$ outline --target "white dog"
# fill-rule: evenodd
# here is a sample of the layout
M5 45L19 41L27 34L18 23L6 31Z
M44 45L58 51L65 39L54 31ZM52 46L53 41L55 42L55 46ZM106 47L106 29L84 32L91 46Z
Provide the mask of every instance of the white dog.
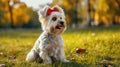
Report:
M34 47L32 49L28 54L26 58L27 61L30 62L37 60L40 60L38 61L42 60L43 63L48 64L52 63L53 62L52 59L53 61L52 57L53 58L58 61L67 62L69 62L69 60L66 60L65 57L64 49L62 48L64 48L64 44L63 40L61 36L61 33L64 32L65 28L66 30L66 24L64 12L62 8L58 6L57 5L52 8L50 8L50 7L46 5L43 9L40 9L38 13L39 15L39 19L42 25L43 32L40 37L39 37L35 43Z

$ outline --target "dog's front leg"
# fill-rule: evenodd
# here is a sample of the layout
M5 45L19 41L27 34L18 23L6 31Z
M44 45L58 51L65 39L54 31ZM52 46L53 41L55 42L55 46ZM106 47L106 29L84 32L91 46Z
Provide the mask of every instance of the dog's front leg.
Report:
M36 57L37 52L36 54L35 50L32 49L27 55L26 60L26 61L31 62L35 61Z
M42 50L42 52L41 50L39 54L43 61L43 63L47 64L51 64L52 62L52 61L46 50Z
M70 61L66 59L65 56L64 49L62 48L64 47L60 48L58 56L60 61L64 62L68 62Z

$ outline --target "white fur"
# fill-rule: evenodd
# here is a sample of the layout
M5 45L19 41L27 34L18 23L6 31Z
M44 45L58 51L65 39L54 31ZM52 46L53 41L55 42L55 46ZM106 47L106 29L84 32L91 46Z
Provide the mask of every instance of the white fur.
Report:
M34 61L38 59L38 57L42 59L43 61L43 63L47 64L52 63L52 61L51 56L55 58L56 60L64 62L69 62L69 61L65 59L64 47L64 43L62 37L61 38L61 33L64 32L65 28L66 30L66 24L64 12L62 8L58 6L52 7L55 8L56 8L60 11L58 12L53 12L48 16L46 15L48 7L49 9L50 7L46 5L43 9L40 9L38 13L39 15L39 19L42 25L43 31L43 32L40 36L35 43L34 47L31 50L28 54L26 58L27 61L30 62ZM55 17L58 19L55 21L53 21L52 18ZM64 24L63 25L59 22L64 22Z

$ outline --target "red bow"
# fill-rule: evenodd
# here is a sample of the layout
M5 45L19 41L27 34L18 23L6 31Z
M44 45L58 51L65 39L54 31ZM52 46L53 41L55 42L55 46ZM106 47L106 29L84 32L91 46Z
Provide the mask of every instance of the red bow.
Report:
M52 8L48 8L47 12L47 16L48 16L53 12L58 12L60 11L56 8L50 9Z

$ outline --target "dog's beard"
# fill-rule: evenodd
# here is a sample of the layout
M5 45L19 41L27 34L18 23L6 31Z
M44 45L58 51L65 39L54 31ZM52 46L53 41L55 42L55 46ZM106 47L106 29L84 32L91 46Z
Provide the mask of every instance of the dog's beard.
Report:
M55 26L51 26L50 29L50 33L53 34L58 35L62 33L62 31L63 33L65 29L65 25L59 25L59 24Z
M55 29L62 30L65 28L65 25L57 24L59 25L56 25Z

